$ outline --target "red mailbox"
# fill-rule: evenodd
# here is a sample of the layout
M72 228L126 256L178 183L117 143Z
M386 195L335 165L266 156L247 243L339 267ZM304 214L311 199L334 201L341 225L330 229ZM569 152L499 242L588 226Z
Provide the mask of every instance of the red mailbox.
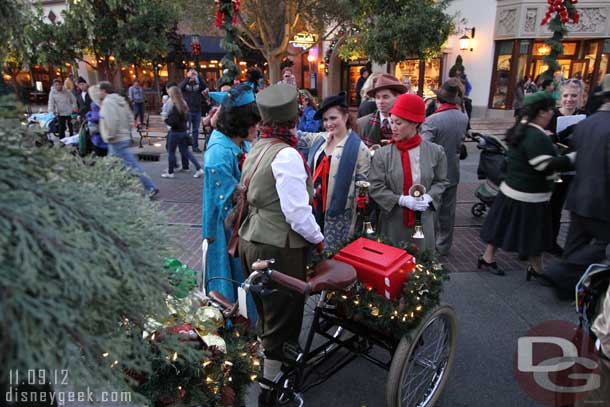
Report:
M392 300L400 296L402 286L416 266L415 258L404 250L364 238L359 238L339 251L333 259L350 264L356 269L359 280L368 287L373 288L387 299Z

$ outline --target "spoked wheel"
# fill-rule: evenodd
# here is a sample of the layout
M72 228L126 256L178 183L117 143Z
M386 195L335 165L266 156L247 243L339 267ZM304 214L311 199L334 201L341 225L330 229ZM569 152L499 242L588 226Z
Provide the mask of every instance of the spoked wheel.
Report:
M386 399L387 407L431 407L438 400L445 384L455 356L457 325L455 313L450 306L438 306L426 317L414 332L411 340L405 336L401 339L393 356L386 386Z
M471 211L472 215L476 217L480 217L485 214L486 210L486 205L483 203L477 203L472 206Z
M310 327L313 322L316 307L321 298L321 294L315 294L308 297L304 307L304 313L299 342L303 347L306 342ZM340 338L344 333L343 328L338 326L330 325L321 327L326 333L335 338ZM317 334L315 334L313 341L313 348L328 340ZM331 342L324 351L329 352L334 349L337 345ZM320 358L325 356L324 353L320 353L317 358L310 359L308 363L315 363Z

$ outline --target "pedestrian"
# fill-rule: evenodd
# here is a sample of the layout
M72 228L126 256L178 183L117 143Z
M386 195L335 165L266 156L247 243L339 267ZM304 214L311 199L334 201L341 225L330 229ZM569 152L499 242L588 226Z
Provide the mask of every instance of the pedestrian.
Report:
M179 87L189 107L188 120L188 124L191 132L192 140L192 148L193 152L199 153L203 152L199 148L199 132L202 116L201 103L202 105L202 98L207 87L205 81L199 76L197 70L192 69L187 72L187 77L180 83Z
M375 86L377 80L381 74L379 73L371 73L368 77L363 86L360 92L361 100L358 110L358 118L371 114L376 112L377 109L374 97L369 97L367 93Z
M100 131L103 140L108 146L108 155L120 158L126 166L134 171L138 175L148 197L152 198L158 194L159 190L153 182L147 175L130 150L131 140L131 132L133 116L128 103L122 96L116 94L110 82L103 81L99 83L99 97L101 101L101 106L99 123Z
M420 136L421 125L425 119L425 105L422 98L414 94L403 94L398 97L391 111L393 138L392 143L377 150L373 157L368 179L370 183L370 196L381 208L378 226L378 233L396 243L403 242L414 242L415 212L422 212L421 220L425 238L419 248L433 252L435 248L434 214L431 210L440 207L443 192L449 183L447 176L447 159L441 146L427 141ZM421 184L427 189L421 200L409 196L409 189L415 184Z
M249 85L252 89L255 94L259 92L260 81L263 77L263 75L259 69L255 67L252 67L247 70L245 83Z
M299 133L299 148L304 148L308 151L307 160L313 175L314 196L313 205L314 215L325 237L325 245L330 250L337 250L353 236L357 218L356 199L356 182L366 180L370 165L370 154L368 149L354 130L354 123L350 114L345 92L325 98L314 117L323 121L326 132L316 133Z
M581 103L584 92L584 83L579 80L571 80L562 82L559 89L560 95L560 107L554 109L554 114L546 129L550 131L552 140L560 151L571 146L571 135L576 125L573 125L559 132L557 130L557 124L558 118L564 116L583 115L587 113L578 105ZM557 183L555 184L551 198L552 219L553 227L552 231L553 241L553 247L548 252L560 257L563 253L563 249L557 241L561 224L562 213L565 201L572 181L574 177L574 171L561 173Z
M182 171L188 171L188 166L189 160L195 167L194 179L203 176L203 171L199 163L193 154L188 148L188 138L187 127L188 107L179 88L175 86L167 90L171 100L171 106L165 122L170 128L168 136L168 170L160 175L164 178L174 178L174 170L176 166L176 161L175 152L178 147L182 160Z
M468 124L468 116L459 109L462 105L463 89L461 81L456 78L451 78L442 84L441 88L434 91L437 96L437 107L436 112L427 117L421 128L421 135L425 140L442 146L447 158L447 172L449 184L444 190L437 209L436 247L437 253L446 257L449 253L452 245L458 187L460 175L460 155Z
M513 102L514 116L515 117L519 116L520 110L523 106L523 103L525 95L525 85L527 78L527 77L518 81L515 87L514 96Z
M144 124L144 108L145 100L144 91L138 79L134 79L132 86L129 87L128 92L128 98L133 110L135 117L136 123L139 117L140 119L140 124Z
M528 257L530 263L526 270L526 280L534 278L541 283L549 285L550 279L544 274L542 258L542 253L552 247L552 239L551 235L552 223L550 200L556 172L570 168L575 155L559 156L544 129L552 118L555 101L549 93L543 91L525 96L522 116L517 118L516 124L507 131L506 141L508 145L506 177L500 186L498 194L486 218L481 231L481 238L487 245L484 253L478 259L477 266L498 275L504 275L504 271L498 268L494 258L498 247L510 252L518 252L520 257Z
M89 131L90 141L91 139L92 149L96 156L101 157L105 157L108 153L108 145L103 140L101 136L99 124L100 116L101 102L99 85L95 85L88 88L87 92L91 100L90 109L85 117Z
M603 103L599 110L575 126L571 139L573 148L577 151L575 166L576 171L566 201L565 207L570 213L570 224L561 261L552 264L551 269L553 281L557 284L556 293L560 298L573 300L574 286L588 266L593 263L605 263L605 251L610 241L610 203L608 199L610 195L610 125L610 74L605 76L601 90L595 93Z
M276 259L273 268L292 277L305 281L309 252L313 246L315 254L320 254L324 246L324 238L312 212L313 185L304 160L297 150L296 126L298 121L298 91L293 85L277 84L268 87L257 94L256 101L262 117L260 140L255 144L244 164L242 175L242 181L251 176L247 197L250 211L239 231L239 253L244 270L250 275L252 264L259 259ZM282 368L282 361L289 358L283 351L290 346L298 350L298 340L301 329L304 307L304 296L275 284L272 295L254 295L259 317L258 332L264 351L263 378L273 381ZM272 390L262 385L262 390L259 396L258 406L275 406Z
M48 112L53 113L58 120L59 128L59 138L61 139L65 137L66 126L69 132L69 136L73 137L73 126L71 116L77 107L76 103L76 99L72 93L63 87L63 82L59 79L55 79L53 82L53 87L49 94L48 107Z
M406 87L407 90L406 93L415 93L412 89L412 83L410 77L407 75L403 75L401 79L402 84Z
M529 94L534 93L538 91L538 88L535 81L533 81L532 77L528 74L525 78L524 91L526 95Z
M549 79L546 79L542 81L542 82L539 89L550 94L553 94L554 90L554 86L553 81Z
M297 87L296 86L296 82L295 77L291 69L289 68L285 68L282 74L282 80L277 83L280 84L286 84Z
M63 85L64 89L68 91L74 95L76 98L77 94L77 90L75 84L70 75L68 75L64 81Z
M250 149L250 140L256 136L260 116L256 106L254 93L249 85L241 84L227 92L210 92L210 97L223 106L218 115L218 128L212 132L204 156L203 204L202 217L202 237L208 241L205 276L207 291L218 291L231 302L237 302L237 285L234 281L243 282L245 275L239 259L230 257L227 251L227 243L232 231L225 226L225 219L233 209L235 203L233 197L240 179L244 160ZM248 315L251 321L256 321L256 311L254 305L250 297L248 309Z
M360 69L360 76L357 81L355 86L356 102L356 106L360 106L362 99L361 91L363 86L367 79L370 74L370 70L366 67L364 67Z
M317 105L314 98L309 91L305 90L299 90L299 103L300 107L301 115L297 129L304 132L310 132L315 133L320 131L321 127L321 123L319 119L315 119L316 114L317 110Z
M364 142L369 148L375 145L382 145L389 142L392 137L392 133L390 117L390 111L393 106L396 99L399 95L405 93L407 89L400 81L393 76L388 74L381 74L378 78L375 85L367 93L368 96L374 98L377 109L376 112L362 117L358 119L357 124L360 136Z
M80 93L77 97L77 103L78 113L81 120L85 120L86 114L90 111L92 99L89 95L88 90L89 86L87 82L83 77L79 77L77 81L78 87L80 89Z

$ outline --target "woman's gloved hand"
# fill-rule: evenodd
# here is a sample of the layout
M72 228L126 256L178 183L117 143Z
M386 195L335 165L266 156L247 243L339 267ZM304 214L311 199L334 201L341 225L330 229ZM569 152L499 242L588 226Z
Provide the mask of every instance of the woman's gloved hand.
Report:
M425 211L428 207L429 203L422 199L416 199L409 195L401 195L399 199L399 204L401 207L405 207L414 211Z

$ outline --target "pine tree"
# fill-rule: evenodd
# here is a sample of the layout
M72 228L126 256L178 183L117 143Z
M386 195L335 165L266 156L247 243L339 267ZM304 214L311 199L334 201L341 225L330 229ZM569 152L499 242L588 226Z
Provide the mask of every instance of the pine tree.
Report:
M142 339L143 325L150 316L161 319L169 315L164 299L170 288L163 272L163 259L170 249L162 214L156 204L145 199L137 179L116 159L81 159L69 153L67 148L37 147L38 137L19 123L19 111L5 97L0 100L0 346L0 387L7 384L9 371L68 369L73 386L105 386L124 391L129 383L125 371L149 373L154 355L150 344ZM167 342L167 346L184 354L179 344Z

